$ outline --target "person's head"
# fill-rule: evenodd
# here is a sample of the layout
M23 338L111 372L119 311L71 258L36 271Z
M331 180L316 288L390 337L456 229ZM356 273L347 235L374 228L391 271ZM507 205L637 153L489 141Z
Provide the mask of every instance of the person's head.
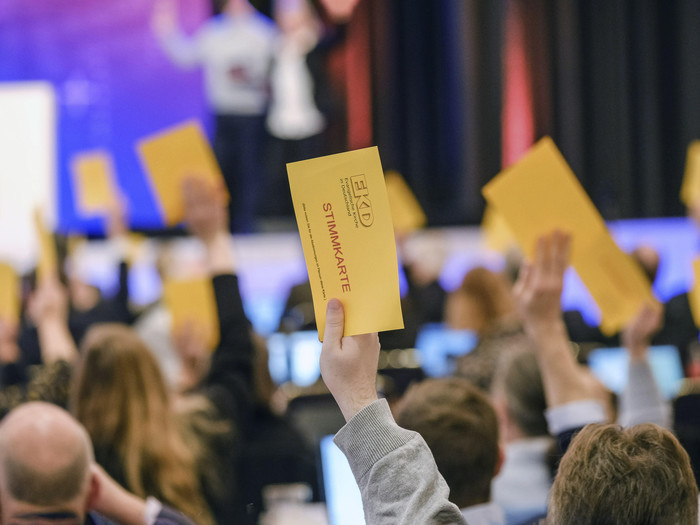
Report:
M465 380L456 378L426 380L411 387L397 407L396 421L400 426L419 432L430 448L439 470L450 488L450 500L462 508L490 501L490 483L500 468L502 457L499 446L499 436L497 419L494 409L485 394Z
M99 488L95 477L91 475L92 449L88 435L84 428L64 410L48 403L32 402L20 406L8 414L0 424L0 503L2 523L36 523L44 516L60 513L65 517L65 524L81 524Z
M508 355L498 366L494 379L492 394L503 432L506 441L522 438L544 436L548 436L548 427L544 413L547 407L542 380L536 356L532 351L524 350Z
M133 330L123 325L115 324L103 324L92 327L83 339L80 359L75 370L70 398L71 412L87 429L95 448L97 461L119 482L132 492L141 497L156 496L203 523L208 523L208 509L201 498L194 444L189 446L184 442L182 429L175 417L170 393L159 367L151 352ZM116 460L120 471L109 470Z
M504 277L483 267L476 267L466 274L459 288L452 292L448 297L446 308L446 323L453 329L469 329L481 334L487 333L495 328L505 319L514 314L515 309L509 287Z
M585 427L574 439L562 460L550 494L548 523L559 525L614 524L639 525L696 525L698 521L698 491L688 455L671 432L653 424L643 424L626 429L610 424L592 424Z

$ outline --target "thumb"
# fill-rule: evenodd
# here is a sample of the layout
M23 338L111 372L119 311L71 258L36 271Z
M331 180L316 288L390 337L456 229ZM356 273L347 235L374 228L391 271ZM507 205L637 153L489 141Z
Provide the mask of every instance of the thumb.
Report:
M344 312L342 303L338 299L332 298L328 302L327 306L325 332L324 339L331 341L338 341L343 337L344 327Z

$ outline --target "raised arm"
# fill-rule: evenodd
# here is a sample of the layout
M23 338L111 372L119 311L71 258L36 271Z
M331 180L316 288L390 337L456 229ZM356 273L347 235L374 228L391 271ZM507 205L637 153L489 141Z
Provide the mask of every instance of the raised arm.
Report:
M151 497L146 500L128 492L115 481L97 464L93 464L91 468L92 483L95 488L90 504L90 509L115 522L124 525L194 525L194 522L179 512L164 506L159 502Z
M571 239L569 235L556 231L538 239L533 262L524 263L514 289L514 294L526 332L534 344L543 382L548 409L547 414L551 433L556 435L582 427L587 423L604 421L604 410L591 390L591 383L575 358L564 324L561 307L561 298L564 274L568 265ZM568 444L568 436L561 440L564 449Z
M66 291L56 276L51 276L41 280L29 304L29 314L38 331L41 353L44 364L49 365L61 360L71 363L77 358L77 349L68 327L68 300Z
M337 402L347 422L335 437L335 442L347 457L361 492L366 522L373 525L388 524L396 525L420 523L443 524L466 523L458 507L448 501L449 490L438 470L429 449L419 434L399 427L395 422L385 400L379 400L375 388L377 367L380 347L377 333L343 338L344 312L342 304L336 299L331 299L328 304L325 333L320 363L323 379Z
M648 358L648 350L653 336L660 329L663 316L663 309L658 304L648 304L643 306L638 314L622 332L622 342L630 356L627 385L620 397L620 413L617 421L622 425L628 427L642 423L653 423L670 429L671 421L671 406L661 392L652 371Z
M189 68L195 66L199 61L199 55L196 42L192 38L188 38L182 31L179 25L177 7L174 0L158 0L155 5L151 20L151 28L162 49L174 63L184 68Z
M248 320L245 314L240 293L231 236L228 231L228 219L223 187L195 178L185 180L184 190L186 223L190 231L201 240L207 250L207 262L214 288L220 327L220 342L212 357L211 367L203 382L205 387L214 389L214 400L221 410L232 413L234 417L245 416L242 412L251 406L254 349Z

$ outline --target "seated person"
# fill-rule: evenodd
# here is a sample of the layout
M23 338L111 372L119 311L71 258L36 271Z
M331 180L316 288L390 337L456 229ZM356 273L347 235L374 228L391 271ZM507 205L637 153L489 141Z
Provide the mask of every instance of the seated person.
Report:
M491 501L491 482L500 469L503 457L499 444L499 431L496 413L487 396L466 380L458 378L428 379L411 387L396 408L396 421L402 427L419 432L430 448L439 470L450 488L450 500L460 507L468 523L481 524L505 524L503 510Z
M492 483L492 498L504 511L507 523L521 523L534 516L546 514L548 496L553 481L556 458L556 448L554 440L549 434L545 414L546 404L541 375L535 354L530 350L524 350L513 354L498 364L491 395L498 416L505 457L502 469Z
M328 302L325 334L320 362L323 379L340 407L347 423L336 435L335 442L347 457L361 493L366 522L373 525L430 524L462 524L467 523L458 507L448 500L449 489L438 470L429 448L418 433L400 428L394 421L386 401L378 399L375 386L380 348L377 333L343 337L344 315L342 303L335 298Z
M59 523L64 525L96 524L109 523L105 518L124 525L192 525L191 521L184 516L162 506L158 501L151 498L145 501L125 491L93 464L92 447L86 430L63 410L53 405L40 402L31 402L23 405L12 411L0 424L0 510L2 523L23 524L40 524Z
M624 430L616 425L587 424L604 422L605 415L600 403L592 399L589 382L581 371L571 351L561 312L561 295L564 273L569 262L570 237L560 231L539 239L533 262L524 266L514 291L525 328L535 347L541 372L548 408L547 414L550 432L556 433L564 455L552 489L548 513L548 523L563 524L677 524L694 525L698 523L698 491L687 454L670 432L655 424L643 423ZM657 306L646 305L631 324L653 327L660 312ZM646 336L629 339L630 352L637 353L648 341Z

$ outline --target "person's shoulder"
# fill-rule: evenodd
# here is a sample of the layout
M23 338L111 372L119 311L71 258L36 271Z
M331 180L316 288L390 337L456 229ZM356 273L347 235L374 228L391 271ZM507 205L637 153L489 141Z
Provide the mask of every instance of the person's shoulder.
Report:
M272 19L260 12L255 12L251 17L251 25L253 25L260 31L270 35L275 35L278 31L277 25L275 23Z

